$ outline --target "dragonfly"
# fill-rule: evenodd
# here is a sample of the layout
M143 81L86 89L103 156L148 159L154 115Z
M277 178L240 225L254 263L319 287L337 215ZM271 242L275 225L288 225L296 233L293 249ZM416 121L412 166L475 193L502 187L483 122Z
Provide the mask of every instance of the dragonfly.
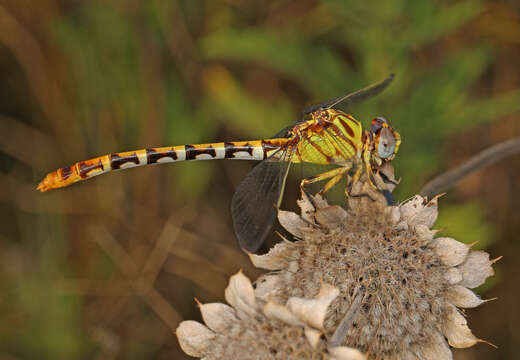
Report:
M262 161L250 171L238 186L232 198L232 218L235 231L240 247L251 253L257 252L269 233L281 203L290 165L296 163L310 163L322 165L336 165L331 169L301 180L300 187L303 192L309 184L327 181L319 192L323 195L343 179L347 179L345 194L349 198L352 187L364 173L370 186L376 189L374 175L383 164L392 160L397 153L401 142L400 134L392 128L389 121L382 117L373 119L369 130L363 130L361 123L351 115L335 108L340 105L344 108L377 95L392 82L393 74L383 80L362 89L317 105L312 106L303 112L301 119L269 139L159 147L109 154L82 161L47 174L36 188L42 192L63 187L112 171L145 165L194 160L227 159L258 160Z

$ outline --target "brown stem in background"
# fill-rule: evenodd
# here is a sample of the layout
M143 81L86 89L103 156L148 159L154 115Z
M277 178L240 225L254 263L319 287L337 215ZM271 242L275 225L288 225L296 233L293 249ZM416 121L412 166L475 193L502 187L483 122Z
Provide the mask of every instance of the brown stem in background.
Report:
M84 149L79 129L74 121L75 114L67 102L59 83L56 79L56 71L53 67L54 63L48 60L42 46L29 30L11 13L7 7L0 5L0 44L9 49L18 62L26 77L28 85L32 91L48 122L52 125L54 136L62 140L66 149Z
M26 165L39 170L43 168L51 166L55 152L55 140L49 136L15 118L10 117L0 114L0 134L8 134L8 136L3 136L0 142L0 152L7 154L18 160ZM36 148L41 161L35 161ZM30 144L30 146L21 146L21 144Z
M480 152L459 166L444 173L436 177L425 185L420 192L421 195L430 197L438 194L452 187L467 175L479 169L490 165L504 158L515 154L520 153L520 138L514 138L490 147Z
M155 288L153 284L159 270L162 266L167 257L163 254L168 254L170 249L176 236L165 236L161 235L162 239L157 244L158 249L153 251L144 268L144 273L137 265L126 251L112 236L105 227L95 226L90 227L93 237L102 248L112 259L116 265L122 272L137 295L143 299L150 307L165 323L172 330L176 329L182 317Z

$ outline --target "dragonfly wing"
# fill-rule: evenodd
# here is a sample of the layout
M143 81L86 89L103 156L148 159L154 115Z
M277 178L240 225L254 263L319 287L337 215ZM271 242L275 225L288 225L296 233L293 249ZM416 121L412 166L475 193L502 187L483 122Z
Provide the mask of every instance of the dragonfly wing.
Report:
M300 121L298 121L288 126L281 130L277 133L271 137L271 139L280 138L287 138L293 135L291 131L296 125L300 123Z
M392 74L383 80L351 93L333 99L324 103L314 105L306 109L303 113L304 115L320 109L329 109L341 103L343 109L366 100L370 98L375 96L384 90L394 78L394 74Z
M258 250L267 236L276 217L278 208L282 198L283 192L293 153L292 149L281 149L269 158L264 160L253 169L242 181L237 188L232 199L232 215L235 232L241 247L245 250L252 253Z

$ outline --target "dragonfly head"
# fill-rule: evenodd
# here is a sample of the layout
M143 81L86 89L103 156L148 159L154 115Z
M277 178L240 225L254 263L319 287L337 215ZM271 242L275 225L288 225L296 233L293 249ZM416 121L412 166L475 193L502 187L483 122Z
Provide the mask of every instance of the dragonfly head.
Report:
M390 123L384 117L378 117L372 120L370 131L370 139L373 145L375 152L375 156L383 160L390 161L393 159L398 151L401 141L400 134L390 126Z

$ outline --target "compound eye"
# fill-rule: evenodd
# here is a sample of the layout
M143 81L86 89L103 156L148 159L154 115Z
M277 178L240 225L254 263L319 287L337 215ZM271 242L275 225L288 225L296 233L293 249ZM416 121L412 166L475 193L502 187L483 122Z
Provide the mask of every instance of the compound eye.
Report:
M382 122L378 119L380 118L374 118L376 119L372 120L370 131L371 134L373 135L377 133L382 127Z
M375 120L382 124L384 123L388 125L389 125L389 123L387 119L383 117L379 116L378 118L377 116Z
M392 156L394 153L396 145L396 140L394 135L392 131L388 128L385 127L381 129L378 137L377 146L377 151L379 158L386 159Z

